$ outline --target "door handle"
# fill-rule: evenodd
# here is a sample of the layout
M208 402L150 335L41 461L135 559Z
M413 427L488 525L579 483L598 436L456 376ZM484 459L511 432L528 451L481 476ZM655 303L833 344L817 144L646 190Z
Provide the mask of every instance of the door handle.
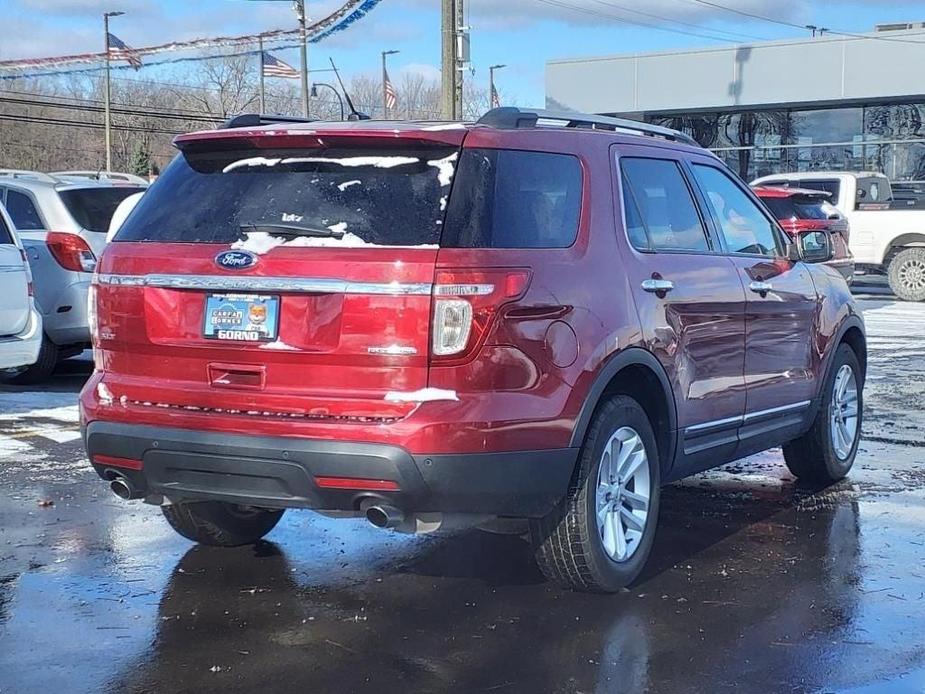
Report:
M646 279L641 282L641 287L644 291L652 293L665 293L673 290L674 286L673 281L662 279Z
M763 296L772 290L772 286L770 283L761 281L752 281L749 285L749 289L754 292L761 294Z

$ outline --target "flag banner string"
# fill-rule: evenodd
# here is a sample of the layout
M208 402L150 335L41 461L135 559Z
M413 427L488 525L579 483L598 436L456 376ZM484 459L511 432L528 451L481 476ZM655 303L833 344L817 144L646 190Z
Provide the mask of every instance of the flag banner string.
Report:
M167 43L155 46L132 48L132 52L139 57L177 51L217 48L230 48L253 45L261 39L265 42L290 41L301 33L299 29L277 30L242 36L205 38ZM82 64L103 63L106 56L104 52L52 57L0 61L0 72L19 71L18 75L0 75L0 80L12 77L28 77L66 73L46 69ZM331 35L346 29L371 11L382 0L348 0L344 5L322 19L306 27L308 43L317 43ZM146 61L146 66L189 60L201 60L205 58L198 57L163 61ZM22 72L45 68L45 72L35 74ZM300 45L290 43L289 45L275 46L276 50ZM245 51L226 55L237 55L255 53L260 51Z

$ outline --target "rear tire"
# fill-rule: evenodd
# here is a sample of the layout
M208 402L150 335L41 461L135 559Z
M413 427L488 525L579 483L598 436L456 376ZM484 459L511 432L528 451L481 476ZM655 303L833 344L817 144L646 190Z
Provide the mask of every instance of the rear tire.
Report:
M8 380L9 383L19 385L31 385L43 383L51 377L59 360L59 348L44 334L37 361Z
M219 501L203 501L201 502L182 502L161 507L163 515L174 530L184 537L198 543L211 546L232 547L251 544L261 539L276 526L285 510L260 509Z
M843 479L852 467L859 443L863 416L863 381L859 362L855 353L848 344L841 344L836 351L824 385L824 395L811 429L801 437L783 446L784 459L790 472L803 481L828 485Z
M888 269L889 287L897 297L905 301L925 301L925 248L909 248L898 253L890 262Z
M660 474L656 443L651 424L643 408L630 396L617 395L601 404L592 421L580 453L576 473L566 497L547 517L530 522L531 537L538 566L549 580L574 590L605 593L617 591L633 583L641 574L650 553L656 530L660 493Z

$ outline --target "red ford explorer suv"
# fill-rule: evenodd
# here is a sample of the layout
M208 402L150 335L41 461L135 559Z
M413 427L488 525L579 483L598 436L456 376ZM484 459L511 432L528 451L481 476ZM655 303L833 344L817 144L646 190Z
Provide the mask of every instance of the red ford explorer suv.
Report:
M139 203L100 260L93 288L95 372L81 394L81 418L89 460L118 496L157 504L178 533L200 543L228 546L254 542L272 529L287 507L364 516L377 526L420 532L458 523L528 526L540 567L551 579L581 590L614 591L637 579L653 545L662 484L782 444L787 467L799 477L827 484L845 476L856 458L867 354L862 320L842 277L822 264L832 256L827 233L803 234L794 246L750 190L717 159L681 133L640 123L592 116L501 108L470 124L273 122L254 116L234 119L227 128L178 137L179 154Z
M824 230L829 232L833 258L826 263L840 272L850 283L854 274L854 260L849 248L849 222L829 200L830 192L805 189L774 186L754 186L753 190L771 211L791 238L811 231Z

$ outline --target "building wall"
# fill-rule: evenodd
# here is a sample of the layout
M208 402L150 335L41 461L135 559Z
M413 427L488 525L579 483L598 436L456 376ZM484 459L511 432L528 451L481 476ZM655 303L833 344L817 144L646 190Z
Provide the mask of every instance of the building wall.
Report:
M868 34L861 38L826 36L794 41L769 42L699 50L552 61L546 65L546 107L612 114L648 113L665 111L728 110L812 102L816 104L872 101L925 96L925 81L921 69L925 55L925 29Z

